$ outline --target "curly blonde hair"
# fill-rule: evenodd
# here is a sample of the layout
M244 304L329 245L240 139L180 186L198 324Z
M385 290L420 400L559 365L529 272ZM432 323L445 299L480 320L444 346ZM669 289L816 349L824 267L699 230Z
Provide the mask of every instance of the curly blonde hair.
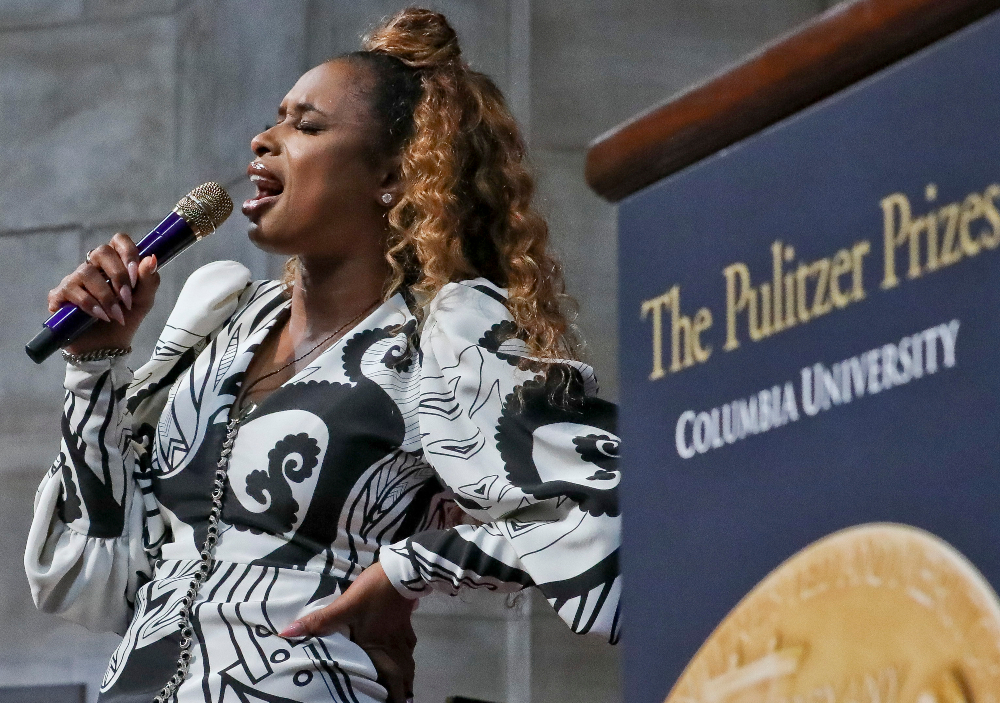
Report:
M388 213L389 235L386 256L392 270L386 296L402 290L409 297L418 317L423 307L446 283L482 276L507 290L507 306L532 354L542 358L578 358L578 341L566 314L573 304L565 293L561 265L549 249L548 225L532 206L535 182L525 163L526 147L500 90L488 76L471 69L462 58L457 35L443 15L425 9L407 8L391 17L364 39L364 50L338 57L370 68L375 83L371 97L374 115L383 123L378 148L382 155L400 155L403 194Z

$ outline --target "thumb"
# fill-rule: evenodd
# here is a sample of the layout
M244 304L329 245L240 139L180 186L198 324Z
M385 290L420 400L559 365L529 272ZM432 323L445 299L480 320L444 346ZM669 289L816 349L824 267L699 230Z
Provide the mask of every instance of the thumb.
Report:
M334 603L306 615L294 621L278 634L281 638L290 639L331 634L341 627L347 626L347 609L342 602L342 598L338 598Z
M160 276L158 270L158 261L156 255L150 255L140 261L137 274L137 282L133 294L133 306L145 311L151 308L160 282Z

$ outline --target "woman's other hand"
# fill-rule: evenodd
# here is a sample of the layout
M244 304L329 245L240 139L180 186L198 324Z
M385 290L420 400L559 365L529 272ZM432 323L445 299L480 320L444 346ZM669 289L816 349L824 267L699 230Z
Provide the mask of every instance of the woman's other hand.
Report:
M138 251L132 239L126 233L116 233L109 243L98 247L89 253L88 260L68 275L48 294L48 310L53 313L68 301L98 319L99 323L93 326L66 348L70 353L79 354L103 348L123 348L129 346L140 323L152 307L160 280L155 257L151 256L140 260Z
M347 625L351 639L364 650L372 661L378 674L378 680L388 691L390 703L405 703L412 695L415 668L413 653L417 640L411 624L411 615L418 601L407 599L399 594L386 575L380 564L376 562L365 570L346 591L331 604L294 622L279 634L282 638L295 638L330 634Z

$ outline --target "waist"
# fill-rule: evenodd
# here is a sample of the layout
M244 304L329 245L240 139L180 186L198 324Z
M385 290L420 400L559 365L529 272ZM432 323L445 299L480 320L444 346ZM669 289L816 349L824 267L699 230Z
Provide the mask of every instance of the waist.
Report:
M377 672L365 652L350 639L347 626L322 637L286 640L277 635L295 620L334 601L340 594L338 579L311 571L277 566L216 561L199 590L191 609L191 622L197 644L192 662L194 675L183 683L193 690L205 681L287 696L293 683L297 700L310 701L328 700L329 677L348 683L363 694L358 699L372 703L385 700L385 691L377 682ZM106 676L104 689L110 688L123 669L156 671L167 656L167 669L172 668L184 598L201 561L185 559L168 559L157 562L152 579L137 590L133 620L111 664L119 669L110 679ZM312 689L303 687L313 678L300 672L305 671L317 676Z
M214 559L220 563L264 566L331 575L336 578L353 580L361 570L371 564L380 545L378 542L343 533L337 535L331 544L323 544L299 534L289 536L250 531L222 523L219 538L214 550ZM203 525L199 523L192 527L184 523L170 525L175 539L162 545L159 556L166 562L200 561L201 546L206 542L208 520Z
M317 571L294 567L215 560L195 599L195 603L211 603L266 604L267 614L288 614L288 622L282 623L282 627L306 612L327 605L335 599L352 579ZM183 597L201 564L199 559L161 559L155 566L152 581L143 588L149 600L161 599L164 603Z

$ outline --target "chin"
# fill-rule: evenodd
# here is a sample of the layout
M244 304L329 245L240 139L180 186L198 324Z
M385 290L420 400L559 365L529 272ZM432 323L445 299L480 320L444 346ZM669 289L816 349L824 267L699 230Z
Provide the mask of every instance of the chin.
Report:
M291 256L296 253L287 246L282 246L282 242L259 221L250 221L248 227L247 233L250 240L256 247L268 253L286 256Z
M271 245L263 235L261 228L259 224L251 221L248 226L247 233L249 240L258 248L271 253L275 253Z

